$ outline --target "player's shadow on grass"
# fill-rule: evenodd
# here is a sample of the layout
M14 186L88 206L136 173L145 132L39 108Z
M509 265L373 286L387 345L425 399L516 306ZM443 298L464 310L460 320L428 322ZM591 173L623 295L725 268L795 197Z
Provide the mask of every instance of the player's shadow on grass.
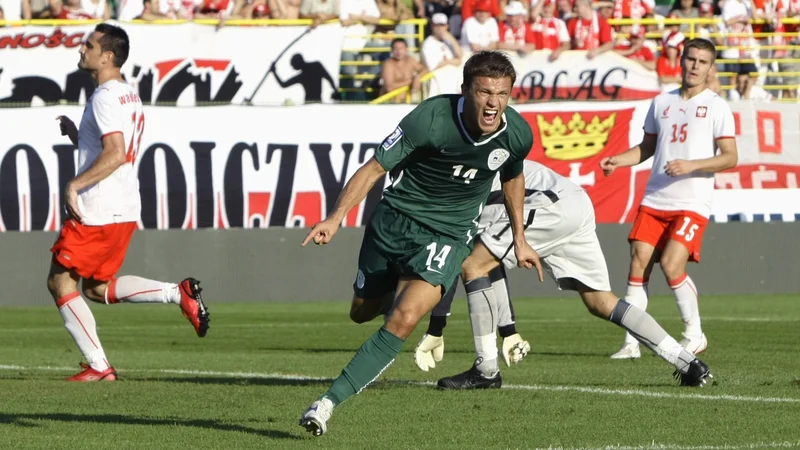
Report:
M0 413L0 425L5 424L23 427L35 427L39 425L30 422L44 420L66 422L72 423L77 422L110 424L169 426L169 427L180 426L193 427L225 431L247 433L275 439L283 439L302 440L302 438L282 431L259 429L234 424L224 423L214 420L190 419L181 418L159 419L144 417L128 416L117 414L79 414L45 413L40 414L26 413Z

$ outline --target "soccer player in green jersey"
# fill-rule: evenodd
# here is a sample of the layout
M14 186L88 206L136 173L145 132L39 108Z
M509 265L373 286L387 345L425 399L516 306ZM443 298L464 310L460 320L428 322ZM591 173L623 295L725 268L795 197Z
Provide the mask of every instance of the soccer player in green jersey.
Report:
M472 249L480 215L495 176L499 172L513 236L514 251L520 267L536 268L543 280L538 254L525 241L523 218L524 185L523 163L533 144L532 132L527 122L507 105L516 76L512 63L501 52L488 51L475 53L464 66L462 95L442 95L425 100L406 116L376 151L375 155L352 176L339 197L332 213L323 221L315 225L303 243L328 244L338 230L348 211L363 200L374 184L390 172L391 182L366 227L360 252L350 316L357 323L367 322L387 311L384 325L365 342L329 389L303 413L299 424L317 436L324 433L334 408L369 385L391 364L418 323L440 300L444 292L461 272L461 265ZM483 278L467 281L467 290L473 280L482 286Z

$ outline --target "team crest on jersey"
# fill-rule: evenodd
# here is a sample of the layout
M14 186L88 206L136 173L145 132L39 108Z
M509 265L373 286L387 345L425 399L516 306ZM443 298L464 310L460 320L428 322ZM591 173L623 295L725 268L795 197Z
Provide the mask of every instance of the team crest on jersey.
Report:
M396 144L402 137L404 133L402 129L398 126L384 141L382 146L384 150L388 150Z
M365 283L365 276L362 270L360 269L359 269L357 274L356 285L358 289L362 289L364 287Z
M701 118L705 118L707 114L707 107L705 106L698 106L696 110L696 117Z
M503 149L494 149L490 154L488 158L487 164L490 170L496 170L509 158L510 154L507 150Z

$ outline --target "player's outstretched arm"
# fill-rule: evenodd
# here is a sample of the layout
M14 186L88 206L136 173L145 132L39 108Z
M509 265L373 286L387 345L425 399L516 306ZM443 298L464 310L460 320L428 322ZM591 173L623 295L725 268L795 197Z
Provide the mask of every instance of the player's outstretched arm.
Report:
M386 171L377 160L373 157L360 168L356 172L347 183L338 198L333 210L325 220L315 225L304 240L301 246L304 246L313 239L316 244L323 245L328 243L336 232L348 212L365 198L376 182L385 176Z
M525 191L525 182L524 173L520 172L519 174L510 179L503 181L502 188L504 195L504 202L509 218L513 235L513 243L519 266L529 269L535 267L538 273L540 281L544 279L541 265L538 254L527 242L525 238L525 228L523 223Z
M634 166L646 161L654 155L656 149L657 139L657 135L646 133L642 141L639 145L632 148L621 154L615 156L603 158L600 163L605 175L609 175L618 168Z

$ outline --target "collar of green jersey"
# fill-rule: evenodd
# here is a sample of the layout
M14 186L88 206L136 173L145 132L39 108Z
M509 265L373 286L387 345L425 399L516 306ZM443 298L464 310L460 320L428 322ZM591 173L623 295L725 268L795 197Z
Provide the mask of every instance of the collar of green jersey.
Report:
M458 99L457 114L460 127L463 133L474 146L478 146L486 144L506 130L507 124L505 113L501 114L502 126L494 133L487 136L481 136L478 141L474 140L467 129L464 125L462 117L465 98L463 96Z

